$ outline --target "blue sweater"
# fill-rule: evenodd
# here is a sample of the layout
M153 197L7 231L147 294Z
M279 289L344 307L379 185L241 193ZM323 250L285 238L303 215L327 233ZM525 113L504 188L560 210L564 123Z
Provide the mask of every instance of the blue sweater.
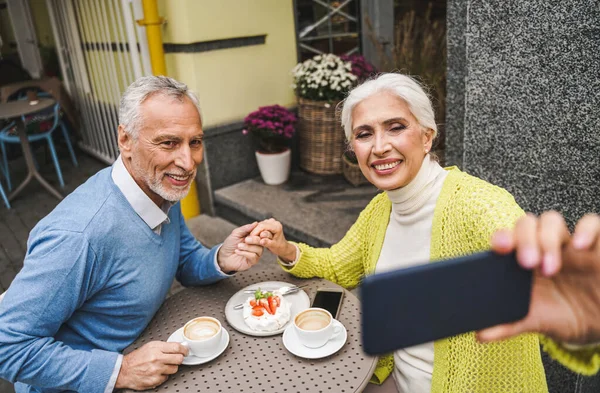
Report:
M13 382L18 381L17 392L46 392L71 391L102 393L106 387L120 352L134 341L146 327L163 302L175 277L184 285L198 285L212 283L226 277L214 264L217 248L207 249L197 242L186 226L178 203L169 210L170 223L163 223L160 235L154 233L136 213L112 180L110 167L97 173L65 199L31 231L23 268L14 280L0 306L0 377Z

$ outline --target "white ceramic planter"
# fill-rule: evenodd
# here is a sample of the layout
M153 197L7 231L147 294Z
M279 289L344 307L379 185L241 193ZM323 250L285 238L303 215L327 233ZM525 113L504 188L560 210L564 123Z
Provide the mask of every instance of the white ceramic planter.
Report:
M256 157L260 173L264 182L269 185L278 185L283 183L288 179L290 171L291 161L291 151L288 147L284 152L267 154L258 152L255 152Z

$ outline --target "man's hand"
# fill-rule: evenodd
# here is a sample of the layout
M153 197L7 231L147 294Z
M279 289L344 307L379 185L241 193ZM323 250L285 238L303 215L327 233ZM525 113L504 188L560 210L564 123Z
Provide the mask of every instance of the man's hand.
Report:
M188 349L184 346L178 343L170 343L155 341L146 344L140 348L124 356L121 368L114 388L121 389L145 390L154 388L167 380L168 376L176 373L179 365L183 362L184 357L188 355Z
M518 221L514 231L501 231L496 233L491 241L493 250L500 253L507 253L516 249L519 264L526 269L534 269L534 278L530 308L527 316L521 321L489 328L478 333L478 338L484 342L504 339L527 332L539 332L563 343L576 344L587 344L600 342L600 217L596 215L586 215L577 224L572 238L562 216L555 212L546 212L538 218L530 214Z
M231 272L247 270L258 262L264 250L263 246L245 244L244 240L256 226L256 222L234 229L230 235L224 241L220 249L217 257L217 261L222 271L226 273Z

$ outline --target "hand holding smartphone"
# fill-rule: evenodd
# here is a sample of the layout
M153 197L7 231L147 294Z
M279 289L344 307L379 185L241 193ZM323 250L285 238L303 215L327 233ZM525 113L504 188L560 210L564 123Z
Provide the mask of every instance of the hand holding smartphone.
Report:
M521 319L527 315L531 297L532 272L521 268L518 264L514 254L499 255L489 251L450 260L430 263L369 276L365 278L361 286L362 323L363 347L366 353L374 355L381 354L455 335Z

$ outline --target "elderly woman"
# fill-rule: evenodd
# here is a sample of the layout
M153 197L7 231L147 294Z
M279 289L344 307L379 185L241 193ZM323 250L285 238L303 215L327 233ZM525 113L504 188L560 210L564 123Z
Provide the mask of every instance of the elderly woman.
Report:
M442 168L429 152L438 132L431 103L421 86L410 77L398 74L384 74L353 89L343 104L342 123L347 137L356 155L361 171L369 181L384 192L376 196L361 213L358 219L340 242L325 250L286 241L281 224L272 219L259 223L246 242L252 244L258 241L279 257L281 263L290 273L300 277L322 277L345 287L355 287L364 275L469 254L489 248L491 235L498 229L511 227L524 213L507 191L460 171L457 167ZM399 391L408 393L443 392L548 392L540 353L538 335L524 334L499 343L479 344L473 332L396 351L393 355L380 360L371 382L382 383L392 372Z

